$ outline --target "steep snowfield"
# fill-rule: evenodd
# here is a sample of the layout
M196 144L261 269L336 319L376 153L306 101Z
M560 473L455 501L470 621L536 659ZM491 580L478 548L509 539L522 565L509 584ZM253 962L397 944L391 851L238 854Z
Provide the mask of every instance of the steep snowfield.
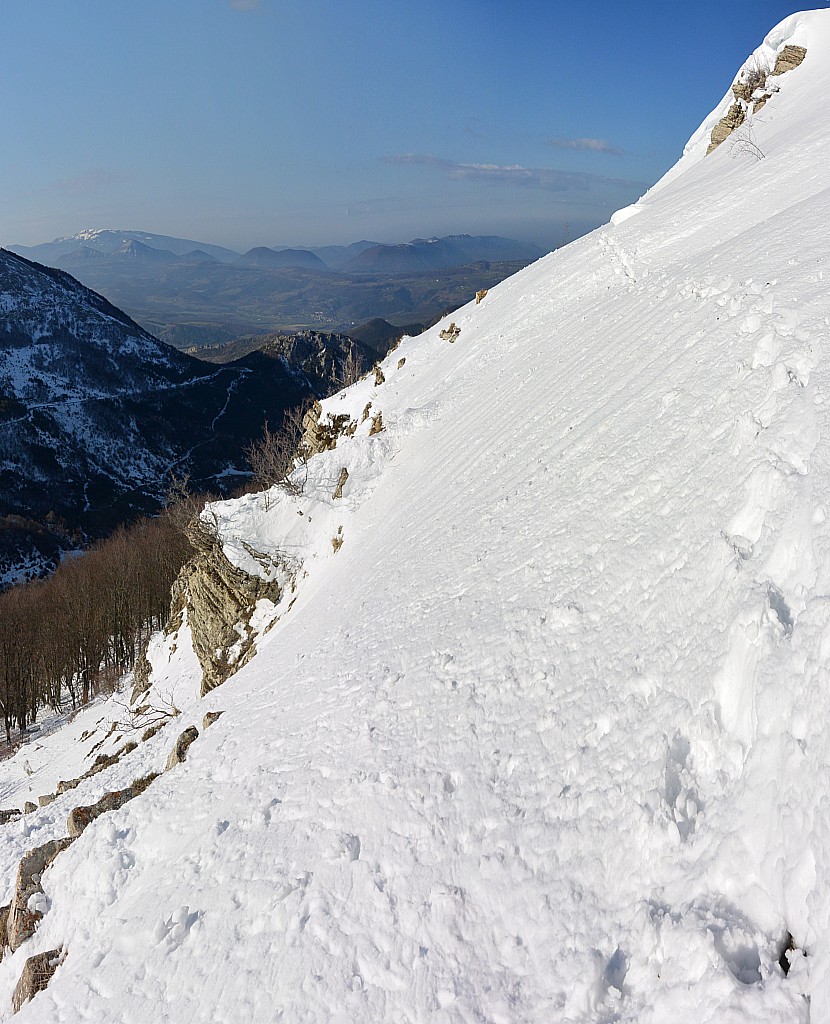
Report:
M309 464L304 494L257 496L213 506L229 558L260 572L242 542L297 569L297 588L247 666L200 703L185 630L154 648L155 692L190 693L179 718L117 767L0 830L0 861L9 892L20 853L64 832L66 811L161 763L177 734L210 707L227 711L144 795L94 823L50 868L43 881L49 908L34 937L0 964L0 1014L28 956L63 944L65 957L48 989L20 1011L20 1022L611 1022L830 1022L830 417L829 186L830 11L789 18L768 41L807 46L805 63L788 74L753 126L763 161L721 147L705 160L699 150L623 217L536 264L453 315L461 334L450 344L435 329L405 342L384 362L385 383L365 380L324 406L365 422ZM31 797L22 753L0 767L4 807ZM33 766L50 784L77 768L65 735ZM794 940L787 975L778 964L789 932ZM332 498L342 466L350 472L341 498ZM385 429L369 434L377 410Z

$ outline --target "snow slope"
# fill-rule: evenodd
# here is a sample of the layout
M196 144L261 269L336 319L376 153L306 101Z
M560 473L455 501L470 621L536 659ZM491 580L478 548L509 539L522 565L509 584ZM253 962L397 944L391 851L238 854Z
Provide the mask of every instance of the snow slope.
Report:
M830 1022L830 520L830 304L827 291L830 133L824 103L830 84L830 11L789 18L769 39L808 47L807 56L754 121L761 162L723 146L704 159L699 148L624 217L540 261L455 314L457 341L440 339L447 321L390 353L381 385L371 376L324 405L359 422L355 433L309 462L303 495L252 496L213 506L228 557L256 573L251 547L297 566L297 587L246 667L113 769L0 830L0 861L9 890L20 853L63 832L67 809L159 764L176 734L209 707L227 711L144 795L92 824L44 875L48 911L33 938L0 964L0 1014L28 955L63 945L65 957L49 987L20 1012L20 1021L171 1022L678 1022ZM153 649L155 690L196 690L185 628ZM32 790L18 757L0 767L6 806ZM64 738L53 744L52 780L77 756ZM332 497L343 467L350 473L341 498ZM384 430L369 433L378 410Z

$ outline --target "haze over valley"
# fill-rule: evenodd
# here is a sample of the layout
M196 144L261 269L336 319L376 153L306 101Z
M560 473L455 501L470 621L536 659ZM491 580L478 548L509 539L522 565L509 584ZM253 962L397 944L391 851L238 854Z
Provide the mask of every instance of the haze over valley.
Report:
M29 247L11 244L10 249L40 263L66 270L85 284L108 297L154 335L182 349L213 345L239 336L278 330L310 328L344 333L377 316L398 325L431 322L442 313L457 308L482 288L489 288L544 253L537 245L499 237L448 236L390 245L362 241L346 246L325 246L308 249L256 247L243 254L206 243L137 231L85 230L73 236Z

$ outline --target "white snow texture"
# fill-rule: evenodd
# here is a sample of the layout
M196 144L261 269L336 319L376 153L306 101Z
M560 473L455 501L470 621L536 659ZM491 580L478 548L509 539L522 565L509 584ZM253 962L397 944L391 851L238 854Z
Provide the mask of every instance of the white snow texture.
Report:
M162 765L177 734L212 708L227 712L191 746L186 760L121 809L98 818L44 873L45 915L33 937L0 964L0 1016L11 1014L11 993L27 956L62 945L65 955L51 983L17 1015L22 1022L213 1022L509 1024L549 1022L820 1024L830 1021L830 486L830 121L830 11L792 16L768 36L763 54L800 44L808 54L753 121L761 160L726 143L703 157L716 109L666 179L611 224L546 257L454 314L456 341L440 339L446 321L389 354L379 386L372 375L324 404L359 421L356 432L310 462L303 495L254 495L214 506L227 556L251 572L265 572L251 548L297 571L292 603L257 609L258 655L203 701L186 629L153 645L154 696L169 694L183 714L127 758L46 806L0 828L0 862L9 900L19 856L64 831L67 811ZM118 710L98 705L0 766L0 807L18 806L77 774ZM342 467L349 469L342 497L332 498ZM369 434L378 410L384 430Z

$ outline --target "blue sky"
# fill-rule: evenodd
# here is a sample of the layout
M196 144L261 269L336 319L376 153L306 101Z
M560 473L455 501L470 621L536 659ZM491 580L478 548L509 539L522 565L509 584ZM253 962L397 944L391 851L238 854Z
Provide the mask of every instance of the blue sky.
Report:
M801 6L784 0L568 0L141 0L4 0L0 25L0 59L3 69L4 144L0 149L0 244L33 244L88 227L132 228L190 237L243 250L255 245L344 243L363 238L388 242L458 232L504 234L550 246L605 221L612 211L633 201L677 159L688 137L725 92L740 64L777 22Z

